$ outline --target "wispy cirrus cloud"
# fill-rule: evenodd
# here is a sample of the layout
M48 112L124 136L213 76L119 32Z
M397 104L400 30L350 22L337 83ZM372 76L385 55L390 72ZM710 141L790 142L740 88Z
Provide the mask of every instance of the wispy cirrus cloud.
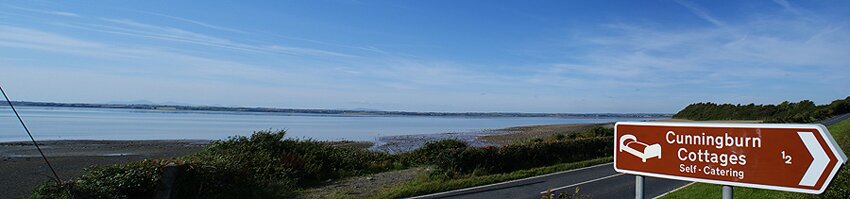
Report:
M791 5L791 3L785 0L773 0L775 3L783 7L784 8L788 11L793 13L797 15L802 15L801 11L799 10L795 7Z
M28 8L15 6L7 5L6 4L7 7L12 8L18 10L36 13L54 15L58 16L73 17L80 17L80 15L75 13L69 12L51 10L39 9Z
M208 23L200 21L176 16L153 12L140 11L140 12L152 15L157 16L163 17L175 20L192 24L212 29L217 30L238 33L247 34L248 32L246 31L215 25Z
M685 7L691 12L693 13L700 18L710 23L722 28L727 28L727 24L726 23L719 20L710 14L698 5L686 0L676 0L677 3Z
M250 44L238 42L214 36L194 32L178 28L144 23L126 19L101 18L100 20L112 23L113 25L81 25L84 26L89 26L91 30L133 36L155 39L195 44L258 53L282 54L299 55L326 56L355 57L353 55L316 49L293 47L271 44Z
M752 100L727 91L748 92L752 95L767 95L786 100L788 96L780 96L784 89L793 89L800 95L819 91L821 87L839 82L848 82L845 75L850 73L850 64L845 59L850 56L850 32L845 21L816 16L797 17L799 13L750 16L734 23L727 23L712 17L711 13L689 2L679 1L692 13L714 25L684 29L668 28L636 23L604 24L594 31L576 32L570 41L578 41L574 45L585 50L570 56L574 61L550 64L528 80L539 83L549 82L553 86L561 86L565 88L584 88L607 89L611 91L639 90L643 93L656 93L660 95L686 96L690 93L670 92L683 88L699 88L703 90L728 90L719 94L714 94L712 99L723 102Z
M255 43L239 42L229 39L170 26L147 23L123 18L108 18L84 17L76 13L70 12L5 5L8 8L28 12L58 16L79 18L86 22L46 22L44 23L90 31L159 40L194 44L251 53L317 56L344 57L357 57L351 54L320 49L289 46L272 43ZM245 31L216 25L205 22L156 12L136 11L137 12L169 19L210 29L249 35L255 34ZM381 50L370 48L347 46L311 40L311 42L357 49L381 54Z
M49 24L57 26L117 35L171 42L183 43L218 48L247 53L274 55L311 56L326 57L332 57L353 58L358 56L350 54L318 49L287 46L270 43L257 43L253 44L235 41L215 36L195 32L173 27L149 24L126 19L99 18L100 21L109 23L88 23L66 22L46 22Z
M247 79L254 78L258 74L277 74L265 67L225 60L204 57L175 52L162 48L118 45L80 39L64 35L32 29L4 25L0 25L0 47L27 49L82 56L95 59L114 64L109 70L134 70L141 66L156 64L160 67L166 67L176 71L195 71L193 74L185 73L184 77L211 75L216 76L234 76ZM133 64L134 60L153 60L153 63ZM172 74L180 74L179 72L175 72Z

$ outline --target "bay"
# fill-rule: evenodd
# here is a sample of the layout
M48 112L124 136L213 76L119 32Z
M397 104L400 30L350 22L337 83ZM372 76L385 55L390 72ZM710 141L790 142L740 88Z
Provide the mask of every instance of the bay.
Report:
M287 130L287 137L323 140L352 140L375 141L384 136L475 132L484 130L529 125L587 123L651 120L660 118L558 118L536 117L455 117L407 116L339 115L284 113L214 111L181 111L95 108L42 107L30 106L22 106L17 108L37 140L154 140L195 139L208 140L221 139L236 135L248 135L257 130ZM1 107L0 112L0 142L30 140L9 107Z

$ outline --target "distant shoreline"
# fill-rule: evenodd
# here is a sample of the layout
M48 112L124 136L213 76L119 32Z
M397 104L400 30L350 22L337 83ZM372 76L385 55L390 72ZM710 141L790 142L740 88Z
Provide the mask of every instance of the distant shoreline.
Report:
M172 105L140 104L106 104L84 103L66 103L44 102L12 101L13 105L18 106L51 107L86 108L101 108L124 109L149 110L182 111L217 111L240 112L284 113L326 114L333 115L353 115L376 116L434 116L457 117L540 117L563 118L653 118L670 117L674 114L662 113L523 113L501 112L423 112L401 111L358 110L328 109L308 109L286 108L249 107L198 106ZM0 107L4 107L9 106L4 103L0 103Z

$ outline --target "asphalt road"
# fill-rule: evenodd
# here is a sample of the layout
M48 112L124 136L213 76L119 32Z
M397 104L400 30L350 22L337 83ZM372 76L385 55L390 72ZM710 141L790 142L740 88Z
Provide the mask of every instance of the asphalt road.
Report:
M823 125L827 126L835 124L847 119L850 119L850 113L846 113L848 114L845 114L828 119L821 122Z
M557 173L501 183L428 195L416 197L420 198L473 198L477 199L484 198L518 198L539 199L544 191L552 190L556 193L575 193L577 188L579 195L595 198L630 198L634 197L635 176L615 172L611 163L604 164L581 169ZM647 177L645 183L647 197L651 198L665 193L688 184L691 182L655 178Z

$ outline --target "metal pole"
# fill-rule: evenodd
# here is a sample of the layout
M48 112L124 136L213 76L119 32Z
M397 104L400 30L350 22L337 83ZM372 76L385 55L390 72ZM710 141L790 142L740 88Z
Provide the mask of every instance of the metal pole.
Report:
M733 188L734 187L725 185L723 186L722 187L722 199L732 199L733 197Z
M644 181L645 181L643 176L636 175L635 182L635 199L643 199L645 198L644 189Z

